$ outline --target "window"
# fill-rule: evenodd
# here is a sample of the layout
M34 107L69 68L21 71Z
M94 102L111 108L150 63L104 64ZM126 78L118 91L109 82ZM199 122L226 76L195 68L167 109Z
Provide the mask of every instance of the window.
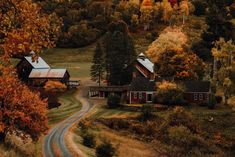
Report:
M137 99L137 94L138 93L134 92L134 99Z
M198 100L198 94L196 93L194 93L194 100Z
M209 97L207 93L205 96L206 101L207 100L209 100Z
M139 93L139 99L142 99L142 93Z
M203 94L199 94L199 100L203 100Z

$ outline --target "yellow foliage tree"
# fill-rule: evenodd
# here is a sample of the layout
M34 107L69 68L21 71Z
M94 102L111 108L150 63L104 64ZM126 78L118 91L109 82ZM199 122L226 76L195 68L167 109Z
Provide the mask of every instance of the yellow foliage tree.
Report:
M180 28L173 28L169 27L165 29L156 40L152 42L148 49L145 53L155 62L158 60L158 56L163 53L167 50L172 49L183 49L183 47L187 45L187 41L188 39L186 35L184 34Z

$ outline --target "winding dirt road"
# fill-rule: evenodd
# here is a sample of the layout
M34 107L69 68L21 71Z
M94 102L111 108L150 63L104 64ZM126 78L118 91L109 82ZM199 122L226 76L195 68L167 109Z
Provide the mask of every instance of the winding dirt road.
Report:
M65 143L65 135L69 129L73 124L78 122L80 120L93 108L93 104L86 98L84 93L84 89L81 89L79 93L76 97L82 104L82 109L54 127L54 129L53 127L45 138L43 148L43 152L45 157L56 157L58 156L58 152L56 151L60 151L60 152L59 156L68 157L72 157L71 153L68 149Z

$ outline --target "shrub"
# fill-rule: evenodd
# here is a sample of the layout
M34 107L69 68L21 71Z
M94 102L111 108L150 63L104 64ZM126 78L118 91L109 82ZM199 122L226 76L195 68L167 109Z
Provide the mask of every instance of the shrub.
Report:
M220 96L216 96L215 95L216 103L220 104L222 102L223 98Z
M167 105L180 105L184 103L183 94L183 89L179 88L175 83L167 82L162 82L158 87L157 92L155 96L154 101L158 101L156 102L161 103Z
M62 92L64 92L66 89L67 88L66 85L58 81L47 81L44 87L45 91L53 93Z
M107 142L103 142L105 143L99 145L98 147L97 145L96 152L96 156L99 157L113 157L115 154L116 150L111 143L106 141Z
M158 137L165 141L167 141L169 140L167 134L168 136L168 134L167 130L171 127L178 126L182 126L186 127L193 133L198 133L200 130L199 126L196 120L192 117L191 113L187 112L183 107L176 107L166 115L165 122L162 124L161 125L159 130L158 131Z
M199 154L209 154L214 152L215 150L215 146L209 141L207 141L202 137L198 134L194 134L186 127L181 125L179 126L170 127L168 130L168 133L170 145L177 147L178 149L177 155L174 156L182 156L186 155L191 156L196 156ZM172 151L171 149L170 151Z
M184 147L186 149L191 149L191 147L198 146L206 146L204 139L197 135L192 133L187 127L181 125L179 126L170 127L168 130L170 140L171 144L176 145L180 147Z
M83 133L81 134L84 134L88 132L89 124L86 120L82 120L78 123L78 127L79 127L81 132Z
M96 144L95 137L95 135L89 132L85 132L87 133L82 134L83 141L83 145L88 146L86 147L94 148Z
M140 120L144 121L152 119L154 116L153 112L153 108L152 105L143 105L141 109L141 111Z
M109 108L116 108L120 106L120 100L121 100L120 96L116 95L109 95L108 98L107 104Z
M128 129L130 125L130 121L125 119L111 118L108 119L108 120L104 118L100 119L99 118L99 122L100 122L112 129L120 130L121 129Z

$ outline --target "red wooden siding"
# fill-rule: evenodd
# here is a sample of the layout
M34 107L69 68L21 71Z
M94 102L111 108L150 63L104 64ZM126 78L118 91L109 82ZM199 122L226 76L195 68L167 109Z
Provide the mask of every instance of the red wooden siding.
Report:
M146 103L147 101L146 92L136 92L138 91L135 92L133 91L129 93L132 93L128 95L128 99L130 99L127 101L132 101L128 103Z
M185 100L189 102L190 103L197 103L195 104L205 103L209 101L209 93L185 93L184 96Z
M135 66L138 71L139 69L144 76L145 74L145 77L150 78L152 80L154 80L154 76L155 77L153 73L152 73L142 65L139 63L138 62Z

